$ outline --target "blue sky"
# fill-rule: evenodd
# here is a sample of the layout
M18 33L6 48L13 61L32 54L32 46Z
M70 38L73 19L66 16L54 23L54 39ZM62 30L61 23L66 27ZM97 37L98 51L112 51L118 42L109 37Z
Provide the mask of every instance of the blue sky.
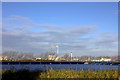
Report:
M33 45L32 43L33 48L31 46L28 50L26 49L22 49L22 46L16 49L15 46L19 46L17 45L12 46L8 44L12 42L6 40L3 42L3 48L6 50L11 48L12 49L25 51L29 51L29 49L33 49L35 45L38 44L42 44L45 46L46 46L53 44L53 45L60 44L58 45L65 48L61 48L61 55L65 54L63 53L69 53L72 49L75 54L75 56L78 56L81 52L81 55L92 55L96 54L97 52L93 50L91 50L87 52L85 50L89 48L95 49L99 46L97 42L99 41L100 47L103 41L105 43L106 40L111 41L112 40L107 40L116 37L118 34L118 3L116 2L66 2L61 2L57 3L53 2L37 2L39 3L33 2L10 2L8 3L4 3L2 4L3 22L3 28L5 32L6 33L10 33L12 34L10 35L4 35L3 39L9 37L12 39L11 35L14 36L12 32L20 34L24 33L24 35L18 36L24 39L25 35L29 35L27 39L30 41L30 45L33 40ZM48 41L50 40L42 41L42 43L40 39L38 39L40 35L45 39L52 36L53 37L51 40L55 39L53 40L55 41ZM45 47L47 48L45 49L40 48L42 49L41 50L35 49L37 51L31 50L35 53L40 53L40 51L44 52L45 50L50 48ZM116 45L113 43L117 43L117 39L113 40L114 41L107 44L106 45ZM116 53L117 50L117 46L115 49L111 51L110 55ZM30 38L31 35L38 36L34 38L36 39L37 37L38 41L34 41L33 37ZM75 43L86 43L81 45L75 46ZM107 52L108 46L103 49L106 49L106 55L108 55L109 51ZM26 41L24 40L23 42L21 41L24 45L29 46L28 44L24 43ZM67 43L66 39L73 39L71 38L75 39L72 41L69 40ZM72 46L68 49L67 49L70 45L68 44L74 45L74 47ZM79 48L80 50L82 49L84 51L80 52L79 52ZM100 53L99 53L96 55L105 55ZM86 45L87 42L91 46ZM7 44L4 45L4 43L9 43ZM108 38L106 39L106 37L110 37ZM15 41L19 41L19 39ZM38 47L42 45L40 45L39 46L35 46ZM101 47L100 50L102 50ZM90 54L93 53L95 53L94 54ZM57 37L60 36L59 38ZM89 39L88 41L86 40ZM68 45L63 45L66 44ZM83 54L82 53L86 52Z

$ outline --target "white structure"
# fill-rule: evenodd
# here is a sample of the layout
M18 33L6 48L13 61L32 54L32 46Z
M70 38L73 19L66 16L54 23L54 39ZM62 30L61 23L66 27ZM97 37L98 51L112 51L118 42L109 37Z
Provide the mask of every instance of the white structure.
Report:
M36 57L36 60L40 60L42 59L38 57L37 59Z
M72 53L71 51L70 58L71 56L71 62L72 60Z
M107 58L102 58L98 60L91 60L94 61L111 61L111 59Z
M59 53L59 47L60 46L56 45L57 51L57 58L56 56L55 61L59 60L58 59Z
M59 58L60 61L64 61L67 60L63 57Z
M55 61L58 61L60 59L57 57L56 56Z
M60 46L56 45L57 51L57 57L59 54L59 47Z
M111 59L107 58L101 58L100 61L111 61Z
M72 60L74 61L78 61L79 60L78 57L73 57Z
M0 60L8 60L8 56L3 56L3 54L0 58L2 58Z
M49 54L48 56L48 60L55 60L56 59L56 55L54 54Z
M99 60L90 60L93 61L101 61Z

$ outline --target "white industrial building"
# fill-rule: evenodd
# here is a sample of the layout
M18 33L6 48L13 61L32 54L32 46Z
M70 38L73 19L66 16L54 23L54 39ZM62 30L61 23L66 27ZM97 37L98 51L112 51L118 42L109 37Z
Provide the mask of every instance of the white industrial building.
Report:
M37 58L35 59L37 60L41 60L41 58L39 57Z
M92 60L93 61L111 61L111 59L109 58L100 58L102 59Z
M55 60L56 59L56 55L54 54L49 54L48 56L48 60Z

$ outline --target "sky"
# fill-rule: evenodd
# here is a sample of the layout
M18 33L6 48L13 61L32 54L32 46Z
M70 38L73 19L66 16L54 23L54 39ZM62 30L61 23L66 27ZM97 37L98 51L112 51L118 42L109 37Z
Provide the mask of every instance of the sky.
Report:
M14 50L24 52L32 52L36 55L41 54L43 54L47 52L52 52L50 51L56 52L56 50L55 46L58 45L59 47L59 56L62 56L67 53L70 54L70 52L72 52L74 57L75 56L81 56L85 55L96 56L109 56L113 55L113 56L118 54L118 3L116 2L3 2L2 5L2 47L3 51Z

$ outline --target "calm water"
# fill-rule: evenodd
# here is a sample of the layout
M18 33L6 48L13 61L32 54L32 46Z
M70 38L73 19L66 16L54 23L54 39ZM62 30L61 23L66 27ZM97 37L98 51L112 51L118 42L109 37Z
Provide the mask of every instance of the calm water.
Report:
M86 64L88 65L84 64L25 64L27 65L21 64L17 64L15 65L2 65L2 69L4 70L5 69L9 70L10 69L17 70L24 69L28 69L32 71L33 70L40 70L45 71L46 70L50 70L51 68L59 70L57 69L62 69L77 70L77 71L84 70L88 70L89 69L94 70L98 70L113 69L117 69L118 70L119 65L100 65Z

